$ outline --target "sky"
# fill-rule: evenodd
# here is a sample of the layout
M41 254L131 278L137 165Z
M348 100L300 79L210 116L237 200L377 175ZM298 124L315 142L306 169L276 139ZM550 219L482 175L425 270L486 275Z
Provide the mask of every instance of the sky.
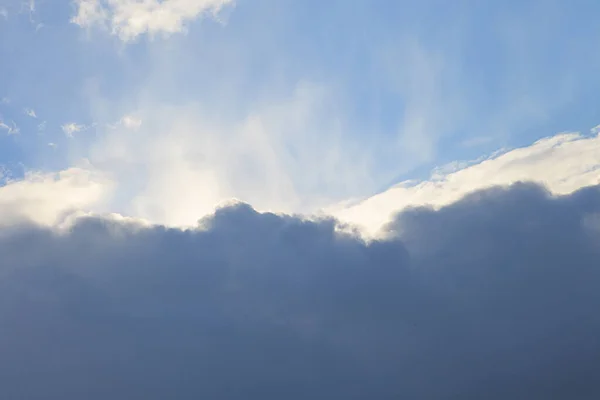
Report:
M600 58L595 50L599 34L595 2L529 1L486 2L476 1L361 1L187 0L153 1L113 0L0 0L0 99L0 159L5 179L22 179L29 174L54 174L83 166L88 174L102 175L111 184L102 200L86 206L95 212L115 212L171 225L193 225L220 203L233 198L248 202L258 209L282 212L311 213L336 204L367 198L407 179L427 180L436 168L491 156L497 151L529 146L537 140L564 132L580 132L586 136L596 124Z
M126 399L414 399L600 399L599 369L600 299L600 104L599 5L589 0L456 1L313 0L0 0L0 355L0 397L25 400Z

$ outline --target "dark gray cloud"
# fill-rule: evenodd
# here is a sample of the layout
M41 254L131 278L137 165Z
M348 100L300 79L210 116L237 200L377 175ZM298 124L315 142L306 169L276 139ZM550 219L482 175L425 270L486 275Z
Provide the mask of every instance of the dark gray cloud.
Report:
M258 213L245 205L224 208L202 223L206 229L192 231L141 226L100 219L82 219L65 235L29 225L0 230L0 395L7 399L310 399L472 399L595 399L600 397L600 382L596 382L600 368L600 189L595 186L565 197L552 197L539 187L521 183L510 188L497 188L477 193L439 211L416 209L404 212L389 226L391 239L367 244L353 235L336 233L334 220L307 222L294 217Z

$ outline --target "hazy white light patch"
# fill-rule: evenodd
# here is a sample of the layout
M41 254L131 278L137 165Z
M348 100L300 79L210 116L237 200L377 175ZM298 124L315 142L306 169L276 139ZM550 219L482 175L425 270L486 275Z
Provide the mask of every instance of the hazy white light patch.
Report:
M137 0L75 0L76 13L70 21L84 28L98 26L110 29L111 33L118 36L122 41L131 41L144 34L152 36L159 34L167 35L185 31L187 23L200 17L205 13L216 15L224 6L233 4L233 0L146 0L142 2Z
M38 132L42 132L46 130L47 125L47 121L43 121L37 126Z
M25 108L23 111L26 115L32 118L37 118L36 111L30 108Z
M517 149L493 156L477 164L452 172L434 174L430 180L415 184L401 184L357 204L349 206L338 206L326 210L344 221L357 224L365 228L369 234L375 234L389 221L393 214L407 207L429 205L437 208L454 202L470 192L495 185L506 185L521 181L533 181L543 184L554 194L567 194L583 187L600 183L600 136L587 137L574 133L558 135L540 140L531 146Z
M72 122L62 125L61 127L63 131L67 137L72 138L74 134L83 130L87 127L84 125Z
M0 119L0 129L7 131L8 136L9 135L15 135L20 133L20 129L13 120L10 124L8 124Z
M48 226L58 223L69 213L77 210L88 209L98 206L111 193L111 182L102 174L91 169L79 168L72 168L55 173L28 172L22 180L9 180L5 185L0 187L0 225L16 223L24 219Z
M142 124L142 120L141 119L131 115L126 115L121 118L120 123L125 127L129 129L139 129Z
M29 0L29 1L24 3L24 6L29 13L34 13L36 10L36 5L35 0Z
M54 149L58 147L57 144L56 144L52 142L48 143L48 146Z
M4 18L5 20L8 19L8 10L5 8L0 8L0 17Z
M0 104L9 104L11 103L11 99L8 97L2 97L0 100Z
M214 115L206 113L202 104L171 106L148 102L135 114L143 123L139 128L139 134L129 136L125 121L98 133L99 140L94 143L89 157L95 165L112 173L127 195L121 196L127 214L170 225L194 225L198 219L214 210L215 205L224 200L236 198L249 203L259 210L285 212L309 212L348 197L352 193L368 193L374 190L367 156L372 155L351 136L344 136L345 130L339 121L336 102L332 100L330 90L314 83L302 82L291 93L265 103L259 103L246 114L232 121L215 120Z

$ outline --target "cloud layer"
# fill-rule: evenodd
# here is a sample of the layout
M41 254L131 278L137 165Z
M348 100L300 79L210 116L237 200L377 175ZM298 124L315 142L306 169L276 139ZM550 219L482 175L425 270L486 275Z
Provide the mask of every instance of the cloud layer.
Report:
M162 399L175 396L180 399L268 399L395 398L452 399L561 398L596 399L600 390L595 378L600 357L598 305L600 277L600 187L587 188L559 198L532 184L518 184L510 188L496 188L474 194L440 210L418 209L400 215L390 227L391 239L366 243L353 235L339 233L333 220L306 221L293 217L258 213L243 203L224 208L201 222L201 229L183 231L94 218L82 219L67 232L59 233L26 224L0 229L0 354L0 385L6 398L49 399Z
M476 190L498 185L508 185L521 181L533 181L546 186L552 193L559 194L571 193L583 187L600 183L600 137L595 128L591 136L585 136L575 133L560 134L540 140L530 146L520 148L494 155L489 158L469 163L452 163L435 171L429 180L418 183L405 182L357 204L336 209L332 208L331 212L342 220L362 226L368 233L375 234L391 219L393 214L408 207L428 205L439 207L447 205Z

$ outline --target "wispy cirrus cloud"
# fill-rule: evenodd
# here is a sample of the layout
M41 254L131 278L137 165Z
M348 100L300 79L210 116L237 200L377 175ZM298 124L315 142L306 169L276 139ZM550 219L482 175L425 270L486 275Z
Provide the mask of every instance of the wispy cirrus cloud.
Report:
M0 121L0 129L2 129L6 131L8 135L15 135L20 133L20 129L14 121L11 121L9 124L1 120Z
M141 2L134 0L75 0L76 13L70 21L84 28L99 26L109 29L112 33L124 41L131 41L144 34L152 36L159 34L167 35L184 31L187 23L202 16L206 13L216 15L223 7L233 4L233 0L169 0L161 1L153 0Z

